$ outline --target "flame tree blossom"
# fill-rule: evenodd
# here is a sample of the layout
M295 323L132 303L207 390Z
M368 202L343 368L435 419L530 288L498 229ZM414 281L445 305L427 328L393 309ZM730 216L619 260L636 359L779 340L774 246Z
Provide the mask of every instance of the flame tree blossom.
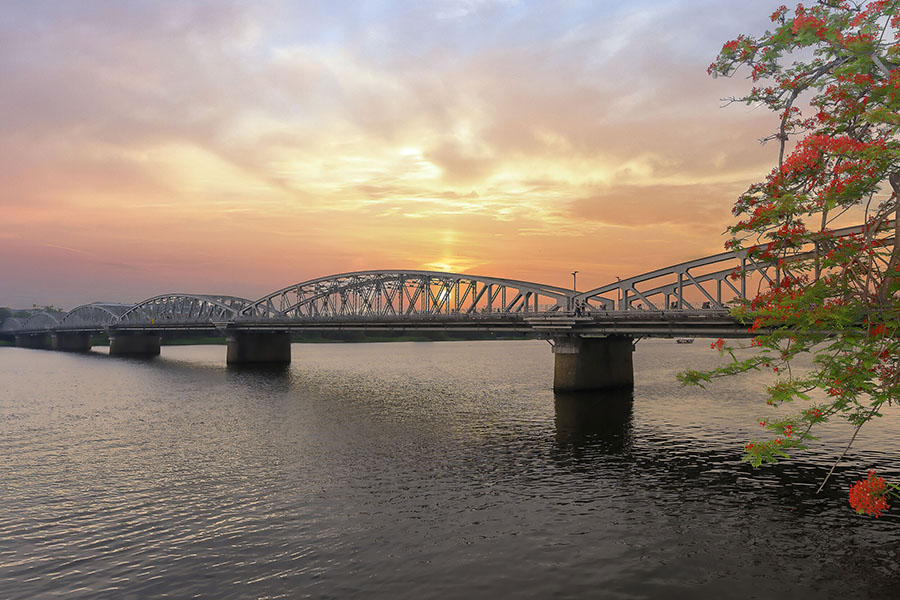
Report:
M857 481L851 488L849 492L849 504L859 515L864 513L877 518L881 516L881 512L889 508L887 501L888 496L900 497L900 488L886 482L883 478L878 477L875 470L869 470L867 479Z
M753 184L736 200L726 248L742 250L777 273L751 300L734 305L733 315L747 324L756 353L749 358L739 358L731 345L713 344L718 351L730 358L722 367L708 371L686 371L679 376L684 383L703 384L712 378L757 370L773 370L776 382L767 388L767 404L777 406L800 401L802 410L762 421L767 434L747 444L744 458L755 466L789 456L791 450L806 449L816 425L841 417L855 426L854 434L836 464L847 453L860 427L900 398L900 171L900 0L820 0L790 9L783 5L771 13L772 28L758 36L744 35L726 43L707 71L714 77L745 73L750 85L746 95L728 100L769 109L774 115L773 133L762 141L777 144L777 162L765 178ZM854 490L854 507L874 515L887 507L877 503L872 482ZM836 220L860 222L860 233L839 238L831 232ZM812 355L812 370L792 369L793 359L802 354Z

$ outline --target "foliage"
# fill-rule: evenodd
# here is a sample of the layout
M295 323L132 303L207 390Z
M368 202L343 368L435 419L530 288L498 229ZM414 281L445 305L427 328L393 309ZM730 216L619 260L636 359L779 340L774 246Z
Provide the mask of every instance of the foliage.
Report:
M762 182L754 183L737 201L732 212L737 218L725 247L746 252L749 259L769 266L776 275L752 300L732 310L756 335L751 344L759 350L752 358L740 360L723 340L712 345L732 359L721 368L706 372L689 371L680 376L685 383L701 383L716 377L757 369L770 369L778 375L768 390L768 403L777 406L801 400L803 408L789 416L760 423L768 430L768 438L747 444L745 458L755 466L787 456L789 450L806 448L816 425L840 416L858 428L900 399L900 243L900 202L900 45L900 0L857 1L822 0L810 6L799 5L792 11L783 5L770 16L774 28L757 37L743 35L726 43L708 73L725 77L748 68L752 87L745 96L729 100L767 108L777 114L777 130L764 140L778 143L778 163ZM863 222L856 234L840 237L833 235L835 220ZM813 369L800 371L793 362L796 356L808 353L813 356Z

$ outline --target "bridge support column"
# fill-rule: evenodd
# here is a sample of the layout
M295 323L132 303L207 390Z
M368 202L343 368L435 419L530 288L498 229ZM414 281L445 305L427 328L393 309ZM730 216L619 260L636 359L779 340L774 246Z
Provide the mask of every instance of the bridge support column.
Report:
M227 364L289 364L291 360L290 333L286 332L264 332L234 331L227 334Z
M43 349L48 350L52 348L52 343L51 334L49 333L25 334L19 334L15 336L15 344L17 347L33 349Z
M91 348L91 334L82 332L59 332L53 335L53 349L58 351L79 352L89 352Z
M109 340L109 354L112 356L142 356L147 357L158 356L160 353L160 336L157 334L133 333L111 333Z
M634 348L631 338L626 336L612 336L604 338L582 338L573 336L558 340L553 348L555 358L554 391L575 391L633 387L634 381L632 352Z

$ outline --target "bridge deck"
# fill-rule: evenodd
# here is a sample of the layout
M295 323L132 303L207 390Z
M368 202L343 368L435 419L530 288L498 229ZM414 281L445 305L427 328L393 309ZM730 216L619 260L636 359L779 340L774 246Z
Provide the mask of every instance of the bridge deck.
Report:
M362 316L280 319L240 319L191 323L169 322L164 319L153 323L139 323L18 330L18 334L61 333L140 333L215 332L224 334L230 331L350 331L369 330L417 332L424 331L497 332L537 333L548 336L575 335L587 337L613 335L628 335L642 337L751 337L746 324L740 323L720 309L655 311L641 310L617 311L593 311L589 315L555 312L550 313L494 314L487 313L380 317Z

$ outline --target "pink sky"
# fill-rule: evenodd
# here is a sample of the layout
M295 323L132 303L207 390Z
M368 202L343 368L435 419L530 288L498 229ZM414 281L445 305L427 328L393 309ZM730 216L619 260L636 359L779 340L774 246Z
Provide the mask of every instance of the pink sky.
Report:
M68 308L94 300L132 302L166 292L221 293L251 298L312 277L355 270L411 268L465 272L569 286L577 268L580 290L665 265L721 251L734 197L770 170L777 148L758 145L775 122L764 110L743 106L722 107L721 98L744 90L747 81L708 79L705 69L723 42L743 32L761 32L776 4L702 0L612 2L469 0L419 2L209 1L35 1L7 5L0 17L0 174L0 305L52 304Z

